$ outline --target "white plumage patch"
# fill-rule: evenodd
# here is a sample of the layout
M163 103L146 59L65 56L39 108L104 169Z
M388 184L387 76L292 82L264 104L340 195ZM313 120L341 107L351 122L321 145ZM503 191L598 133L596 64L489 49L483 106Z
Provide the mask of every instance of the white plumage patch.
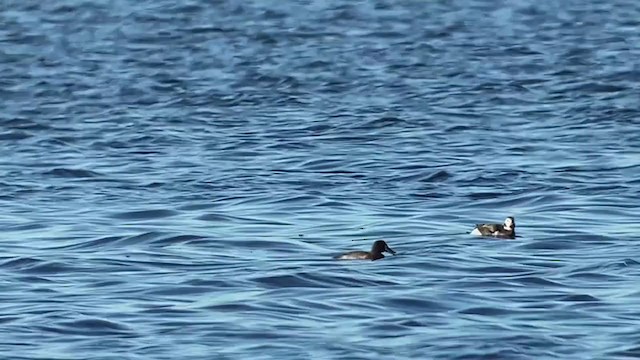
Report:
M469 234L473 235L482 236L482 235L478 228L476 228L478 227L474 228L472 232Z

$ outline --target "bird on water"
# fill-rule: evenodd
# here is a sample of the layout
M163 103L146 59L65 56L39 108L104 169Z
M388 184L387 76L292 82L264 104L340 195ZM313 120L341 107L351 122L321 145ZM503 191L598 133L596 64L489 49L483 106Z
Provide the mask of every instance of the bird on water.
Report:
M476 224L474 228L471 233L472 235L497 237L504 238L515 238L516 235L515 230L516 225L514 217L507 217L503 224Z
M340 255L334 257L335 259L342 260L377 260L386 257L381 253L386 252L394 255L397 253L393 250L392 250L384 240L376 240L372 246L371 251L354 251L350 252Z

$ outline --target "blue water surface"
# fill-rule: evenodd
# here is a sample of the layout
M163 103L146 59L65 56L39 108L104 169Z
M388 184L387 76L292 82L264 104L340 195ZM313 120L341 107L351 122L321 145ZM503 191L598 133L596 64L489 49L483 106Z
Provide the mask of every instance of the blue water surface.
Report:
M635 0L544 1L524 0L349 0L146 1L132 0L2 0L0 7L0 353L4 359L626 359L640 357L640 4ZM519 237L514 240L479 239L468 234L476 222L500 222L515 215ZM375 262L339 262L331 258L344 251L369 249L375 239L385 239L398 254Z

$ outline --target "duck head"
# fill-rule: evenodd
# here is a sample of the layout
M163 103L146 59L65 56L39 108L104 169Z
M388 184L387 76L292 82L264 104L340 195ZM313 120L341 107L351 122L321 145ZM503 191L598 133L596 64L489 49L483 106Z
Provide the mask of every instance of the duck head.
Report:
M396 254L396 252L390 248L384 240L379 240L375 241L372 247L371 253L376 254L381 254L382 252L386 252L390 253L394 255Z
M516 226L514 217L507 217L504 222L504 225L503 225L506 230L514 230Z

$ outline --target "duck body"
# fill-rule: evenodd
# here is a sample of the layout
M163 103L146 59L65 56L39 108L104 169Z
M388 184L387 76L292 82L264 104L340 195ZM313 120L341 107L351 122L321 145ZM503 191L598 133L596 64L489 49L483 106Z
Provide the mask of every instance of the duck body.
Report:
M515 230L515 219L512 217L506 217L504 224L476 224L474 228L471 233L472 235L483 236L487 236L503 238L515 238L516 235Z
M353 251L335 257L336 259L343 260L377 260L384 257L383 253L378 254L374 254L370 252L362 251Z
M372 260L372 261L384 258L383 252L387 252L396 255L395 251L388 246L384 240L377 240L373 245L370 252L362 251L354 251L345 253L334 257L335 259L340 260Z

